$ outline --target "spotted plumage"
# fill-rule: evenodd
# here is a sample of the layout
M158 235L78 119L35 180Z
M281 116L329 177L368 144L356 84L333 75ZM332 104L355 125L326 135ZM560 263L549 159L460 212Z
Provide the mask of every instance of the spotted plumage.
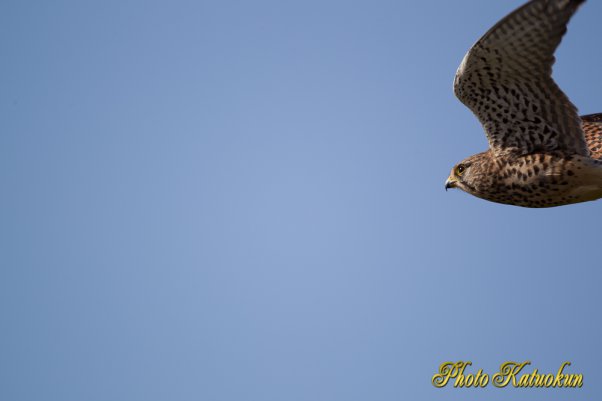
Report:
M579 117L576 108L551 78L555 52L566 30L566 25L583 0L532 0L500 21L473 45L458 68L454 82L455 94L477 117L483 126L489 143L489 149L485 152L469 157L454 167L446 183L446 188L456 187L478 197L495 202L527 207L552 207L602 198L602 114Z
M593 114L595 115L582 116L582 126L584 133L586 142L590 152L591 158L602 160L602 114Z

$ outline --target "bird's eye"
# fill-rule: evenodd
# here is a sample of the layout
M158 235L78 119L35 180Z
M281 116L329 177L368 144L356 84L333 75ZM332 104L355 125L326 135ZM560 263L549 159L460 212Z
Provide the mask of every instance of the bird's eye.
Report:
M464 165L459 165L456 169L456 173L459 177L460 176L464 173L466 169Z

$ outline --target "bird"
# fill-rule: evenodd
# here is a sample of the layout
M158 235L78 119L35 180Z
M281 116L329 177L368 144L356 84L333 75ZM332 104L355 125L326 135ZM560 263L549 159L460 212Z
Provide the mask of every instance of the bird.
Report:
M472 46L463 59L454 77L454 92L457 98L474 113L482 125L488 140L488 150L469 157L454 166L445 183L445 189L457 188L477 197L497 203L532 208L542 208L560 206L595 200L602 197L602 113L579 116L577 109L552 78L552 67L555 61L554 53L566 32L568 22L585 0L531 0L508 15L496 24Z

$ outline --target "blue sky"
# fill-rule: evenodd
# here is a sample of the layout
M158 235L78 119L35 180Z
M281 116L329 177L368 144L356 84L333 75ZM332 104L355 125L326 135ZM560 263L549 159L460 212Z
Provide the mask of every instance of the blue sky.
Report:
M460 60L475 40L521 1L220 1L3 2L0 6L0 187L0 328L0 399L14 401L213 400L217 401L442 400L566 400L600 398L600 263L600 201L538 211L489 203L442 187L452 165L488 146L477 120L452 94L452 80ZM588 1L576 15L558 52L554 76L583 114L602 112L602 56L599 51L601 2ZM583 389L435 389L429 381L443 361L467 360L493 374L502 362L531 360L540 371L555 372L563 361L572 361L570 372L584 374Z

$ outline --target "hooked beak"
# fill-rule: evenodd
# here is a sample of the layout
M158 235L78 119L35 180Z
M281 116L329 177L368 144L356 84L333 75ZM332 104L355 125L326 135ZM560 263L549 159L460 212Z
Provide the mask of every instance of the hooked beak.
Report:
M449 188L455 188L457 183L455 180L448 178L445 183L445 188L446 192Z

